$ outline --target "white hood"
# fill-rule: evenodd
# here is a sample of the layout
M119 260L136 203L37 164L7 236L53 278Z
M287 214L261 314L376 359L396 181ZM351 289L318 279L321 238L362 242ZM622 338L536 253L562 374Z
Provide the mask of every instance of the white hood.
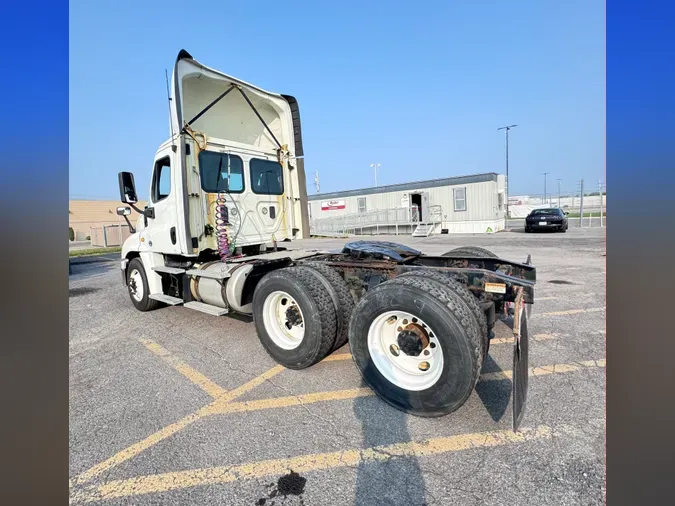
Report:
M203 133L209 138L251 146L261 151L274 152L281 146L286 146L291 156L302 156L302 145L299 135L299 119L294 131L292 104L297 108L297 104L293 98L265 91L255 86L205 66L195 60L186 51L180 50L172 76L171 127L172 135L177 135L190 122L189 126L192 130ZM226 92L228 93L205 111L204 110ZM246 96L253 106L246 101ZM202 111L202 115L195 119ZM256 110L262 120L257 116Z

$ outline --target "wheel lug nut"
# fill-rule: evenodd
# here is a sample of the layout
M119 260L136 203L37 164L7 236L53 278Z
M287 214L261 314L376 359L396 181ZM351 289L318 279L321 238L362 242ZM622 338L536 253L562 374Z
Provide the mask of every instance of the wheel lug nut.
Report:
M400 351L397 345L395 344L391 344L390 347L390 352L395 356L399 356L400 352Z
M396 322L397 318L396 316L391 316L387 321L388 324L394 324Z
M425 356L428 356L430 354L429 350L424 350L424 352L423 352Z
M422 371L427 371L430 367L430 366L429 362L425 361L423 362L421 362L418 367Z

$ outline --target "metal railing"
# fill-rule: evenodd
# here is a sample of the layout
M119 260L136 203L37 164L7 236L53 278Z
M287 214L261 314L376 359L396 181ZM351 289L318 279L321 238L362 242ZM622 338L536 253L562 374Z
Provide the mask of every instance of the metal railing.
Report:
M365 229L376 228L375 233L379 233L378 227L394 227L397 235L399 226L413 227L421 223L418 209L415 205L408 208L393 208L370 211L362 213L353 213L335 217L314 219L310 220L310 230L313 235L341 235L356 234L357 230L361 232ZM429 206L429 214L424 223L436 224L442 221L442 210L440 205Z

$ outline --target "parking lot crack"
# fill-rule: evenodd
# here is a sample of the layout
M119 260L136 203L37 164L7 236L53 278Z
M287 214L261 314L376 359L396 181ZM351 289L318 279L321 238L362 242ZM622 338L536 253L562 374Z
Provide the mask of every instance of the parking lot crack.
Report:
M290 395L288 397L293 397L297 400L299 405L305 410L308 415L319 420L332 427L333 431L333 434L349 444L353 444L353 440L341 432L332 420L330 420L316 413L305 404L301 396L289 389L276 383L270 379L266 380L275 387Z

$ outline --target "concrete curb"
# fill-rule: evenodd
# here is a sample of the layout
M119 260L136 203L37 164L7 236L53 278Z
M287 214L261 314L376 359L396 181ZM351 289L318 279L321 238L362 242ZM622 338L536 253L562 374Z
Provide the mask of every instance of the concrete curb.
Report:
M91 263L102 262L110 262L115 261L121 259L120 254L118 253L114 253L110 254L106 254L86 256L71 257L69 260L69 265L74 265Z

